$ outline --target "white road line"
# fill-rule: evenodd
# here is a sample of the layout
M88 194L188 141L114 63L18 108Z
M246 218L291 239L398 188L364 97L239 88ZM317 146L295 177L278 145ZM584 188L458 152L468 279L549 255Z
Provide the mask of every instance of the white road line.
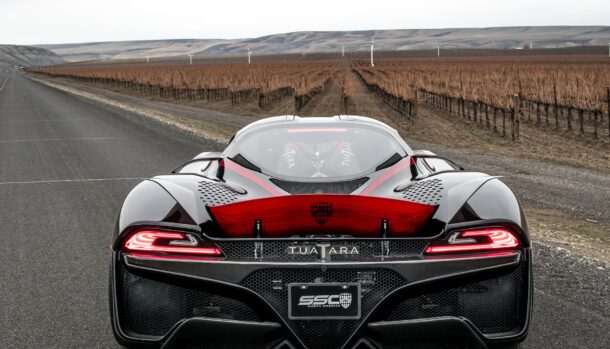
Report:
M10 73L7 73L7 77L5 79L3 83L0 87L0 91L2 91L8 80L11 75Z
M132 177L127 177L125 178L108 178L86 179L77 179L55 180L29 181L4 182L0 182L0 185L6 185L27 184L38 184L59 183L63 183L86 182L91 182L114 181L137 180L143 180L146 178Z
M31 123L38 122L62 122L81 121L85 121L90 120L92 119L82 118L74 118L70 119L44 119L24 120L16 120L4 121L0 121L0 124L7 123L28 123L33 122Z
M34 139L27 139L5 140L0 140L0 143L24 142L28 142L51 141L60 141L85 140L103 140L126 139L132 139L132 137L93 137L89 138L56 138Z

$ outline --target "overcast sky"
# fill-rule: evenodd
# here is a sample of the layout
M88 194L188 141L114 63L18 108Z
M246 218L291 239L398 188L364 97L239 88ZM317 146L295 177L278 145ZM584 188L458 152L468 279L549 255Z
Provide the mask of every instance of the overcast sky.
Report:
M392 29L542 25L610 25L610 0L501 0L420 0L416 1L398 0L341 1L323 0L292 1L232 0L150 0L146 1L118 0L0 0L0 44L38 44L133 40L193 38L246 38L295 31Z

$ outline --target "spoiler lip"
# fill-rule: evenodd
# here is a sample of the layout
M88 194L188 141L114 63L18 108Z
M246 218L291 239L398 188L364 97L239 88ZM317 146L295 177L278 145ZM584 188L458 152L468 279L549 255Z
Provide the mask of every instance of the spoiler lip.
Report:
M438 206L397 199L359 195L333 194L299 194L283 196L260 198L216 206L207 206L208 211L226 236L235 238L263 237L268 238L287 237L297 235L315 235L342 234L358 237L417 237L417 234L432 217Z

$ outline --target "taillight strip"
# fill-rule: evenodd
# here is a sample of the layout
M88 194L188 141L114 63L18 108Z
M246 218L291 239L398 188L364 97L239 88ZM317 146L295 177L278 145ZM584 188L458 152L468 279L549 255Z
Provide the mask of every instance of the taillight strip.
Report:
M503 228L486 228L484 229L470 230L459 232L457 238L446 241L441 244L433 244L428 246L425 250L425 254L445 254L505 250L518 248L520 245L518 238L509 229ZM460 241L469 241L473 238L482 238L486 241L461 243Z
M200 246L197 244L190 246L185 245L190 242L185 233L150 230L139 230L129 237L124 244L124 248L128 251L139 252L164 253L185 254L209 256L222 256L222 251L217 247ZM171 240L169 245L161 245L157 243L161 239ZM180 244L182 245L170 245L172 243Z

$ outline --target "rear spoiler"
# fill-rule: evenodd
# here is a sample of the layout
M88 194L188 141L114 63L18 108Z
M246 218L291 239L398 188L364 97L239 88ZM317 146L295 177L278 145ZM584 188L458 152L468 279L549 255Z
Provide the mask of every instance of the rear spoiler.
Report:
M284 237L300 235L345 235L357 237L384 237L393 236L400 237L415 236L430 219L439 206L417 203L403 200L357 195L315 194L313 195L291 195L256 199L217 206L208 206L208 210L225 234L229 237L243 238L256 237Z

